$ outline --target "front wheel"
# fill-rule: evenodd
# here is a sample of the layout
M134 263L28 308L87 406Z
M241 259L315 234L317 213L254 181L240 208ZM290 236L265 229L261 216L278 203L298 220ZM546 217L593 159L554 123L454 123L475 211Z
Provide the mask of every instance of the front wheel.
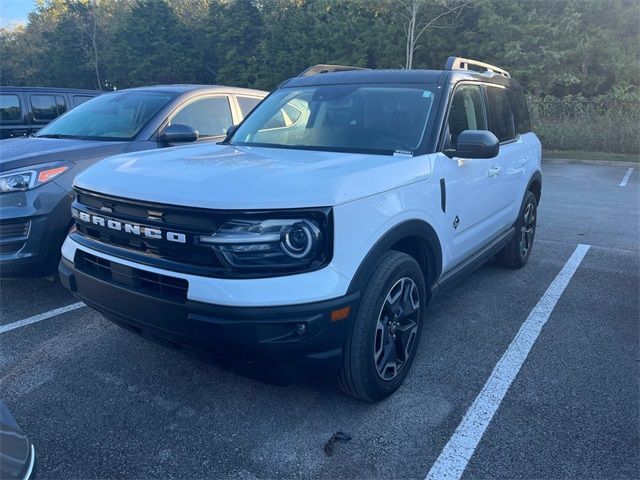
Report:
M368 401L377 401L389 395L399 388L407 375L415 356L420 335L427 302L424 274L415 258L400 252L390 251L380 261L363 293L351 334L346 343L343 364L338 381L340 388L346 393L356 398Z
M537 220L537 201L535 196L532 192L527 191L518 219L514 226L515 230L515 234L511 240L496 256L497 263L503 266L516 269L524 266L527 262L530 255L534 240Z

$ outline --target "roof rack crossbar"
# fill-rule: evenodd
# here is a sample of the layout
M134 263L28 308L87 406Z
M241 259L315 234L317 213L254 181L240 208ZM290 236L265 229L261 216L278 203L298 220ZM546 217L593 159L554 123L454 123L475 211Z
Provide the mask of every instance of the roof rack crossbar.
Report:
M490 64L474 60L458 57L452 56L448 58L445 66L445 70L472 70L468 67L472 66L479 67L484 69L484 71L492 72L510 78L510 74L505 70Z
M308 68L299 74L298 77L304 77L327 73L343 71L356 70L368 70L367 68L351 66L337 65L319 64Z

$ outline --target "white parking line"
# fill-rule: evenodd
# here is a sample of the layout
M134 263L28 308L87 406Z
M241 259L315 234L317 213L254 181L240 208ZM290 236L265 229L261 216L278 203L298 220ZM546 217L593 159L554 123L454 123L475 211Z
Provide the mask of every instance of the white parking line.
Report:
M25 326L42 321L55 316L75 310L86 306L81 302L72 304L36 315L11 323L4 325L0 325L0 334Z
M531 349L561 296L590 247L580 243L534 308L497 364L486 383L426 476L426 480L460 479L480 440L491 421L507 391L519 372Z
M626 186L629 179L634 169L633 167L630 167L627 171L625 175L619 185L621 187L622 187Z

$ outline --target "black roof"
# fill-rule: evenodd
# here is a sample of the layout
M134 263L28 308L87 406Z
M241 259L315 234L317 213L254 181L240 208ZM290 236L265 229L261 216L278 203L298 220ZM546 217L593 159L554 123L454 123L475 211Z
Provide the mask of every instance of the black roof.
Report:
M295 77L284 82L280 87L288 87L318 85L383 83L432 84L443 85L449 83L455 83L461 80L479 80L485 82L521 88L515 80L492 72L478 72L470 70L428 70L408 69L380 70L372 69L370 70L353 70L325 73L309 76Z
M303 76L292 78L286 82L286 86L320 85L324 84L379 83L437 83L439 78L447 72L432 70L352 70L332 72L309 76Z

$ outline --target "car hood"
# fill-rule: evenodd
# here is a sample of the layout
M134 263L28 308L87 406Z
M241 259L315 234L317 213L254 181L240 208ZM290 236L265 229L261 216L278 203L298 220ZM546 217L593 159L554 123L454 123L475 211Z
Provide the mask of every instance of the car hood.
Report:
M174 148L158 151L132 153L106 159L97 163L78 176L74 182L77 187L110 195L159 203L217 209L259 209L333 206L424 179L430 174L430 163L426 157L373 155L256 147L242 147L209 144Z
M129 142L94 141L75 139L61 139L30 137L7 139L0 141L0 172L60 160L72 161L113 155L123 152Z

